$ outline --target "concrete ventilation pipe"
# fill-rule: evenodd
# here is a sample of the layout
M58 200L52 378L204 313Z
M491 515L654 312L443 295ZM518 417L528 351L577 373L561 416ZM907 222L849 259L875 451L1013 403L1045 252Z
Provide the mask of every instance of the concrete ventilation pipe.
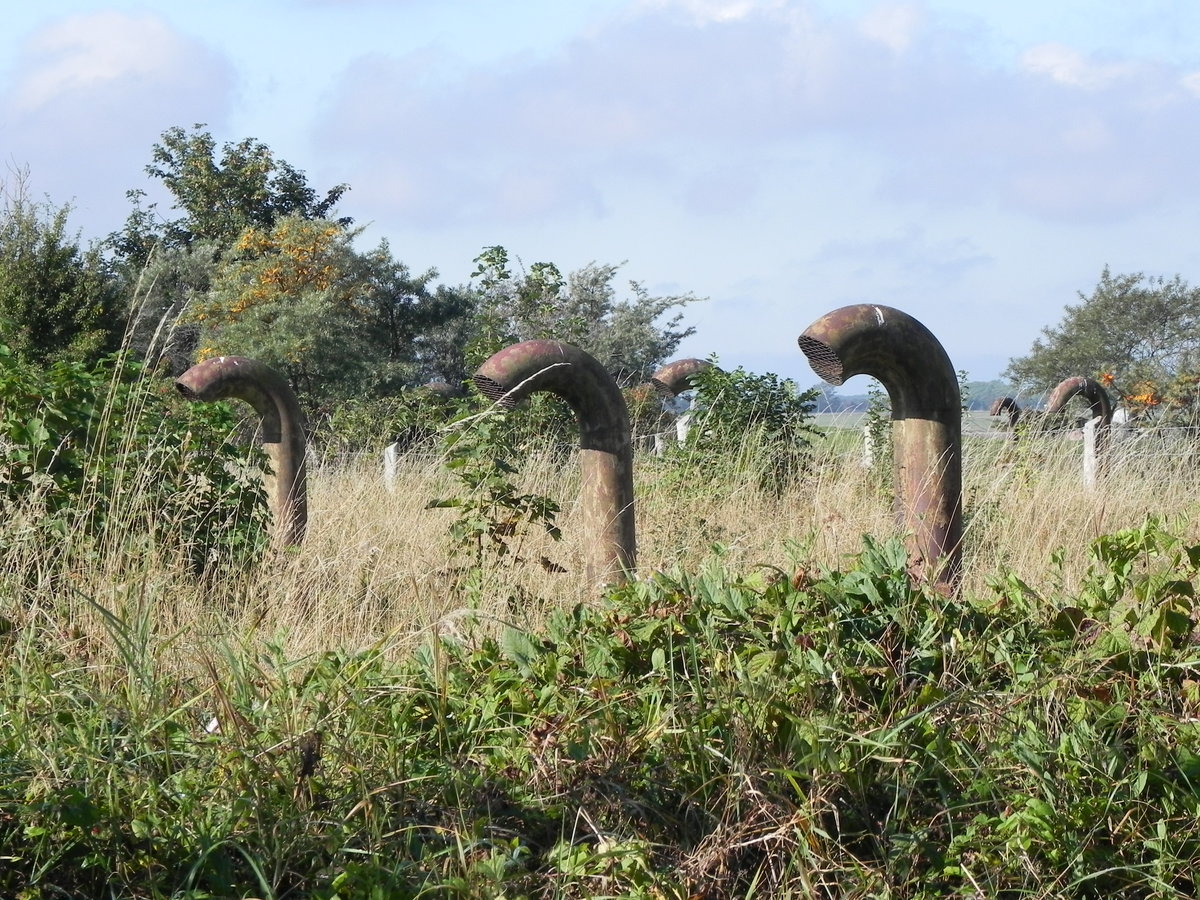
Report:
M989 416L995 417L1006 416L1008 420L1008 427L1011 432L1011 441L1016 442L1019 437L1017 427L1022 412L1016 400L1010 397L1002 397L993 401L989 410Z
M472 378L483 396L510 410L532 393L545 390L564 399L576 413L580 430L580 456L582 475L582 506L585 531L592 539L592 554L588 564L588 578L595 583L623 582L635 566L636 557L631 435L627 407L615 380L591 355L572 345L550 340L532 340L510 346L489 357Z
M243 400L251 406L261 418L260 428L264 447L274 471L274 488L268 487L275 524L275 542L286 547L302 543L307 526L306 437L304 416L295 395L287 381L273 369L255 360L230 355L208 359L192 367L176 380L176 387L185 398L194 402L209 402L231 399Z
M1003 415L1007 417L1010 428L1015 428L1021 416L1021 409L1017 402L1011 397L1005 397L995 399L989 410L989 416L998 417Z
M1091 417L1101 419L1100 424L1105 427L1111 424L1113 413L1112 403L1103 386L1096 380L1086 377L1072 377L1064 380L1052 391L1047 401L1047 414L1052 415L1062 411L1070 400L1077 396L1082 396L1090 405Z
M693 386L691 378L699 372L714 365L710 361L694 358L687 358L668 363L652 375L649 383L664 401L670 401ZM676 441L681 444L686 442L693 414L690 408L675 419ZM660 434L656 439L656 451L660 456L665 448L659 443L664 437Z
M797 339L813 370L824 380L837 386L854 375L867 374L881 381L891 400L897 520L914 541L910 546L917 572L947 590L955 590L961 577L962 531L962 477L961 398L955 371L942 345L923 324L902 311L883 306L860 304L840 308L818 319Z
M1083 479L1087 488L1095 488L1104 471L1109 432L1113 417L1113 409L1111 401L1103 386L1097 381L1091 378L1079 376L1065 379L1053 390L1047 402L1047 416L1060 413L1074 397L1081 396L1090 404L1091 420L1084 425Z
M659 394L666 399L672 399L692 386L691 380L694 375L703 370L711 367L713 363L703 359L689 358L675 361L667 364L654 373L650 379L650 383Z

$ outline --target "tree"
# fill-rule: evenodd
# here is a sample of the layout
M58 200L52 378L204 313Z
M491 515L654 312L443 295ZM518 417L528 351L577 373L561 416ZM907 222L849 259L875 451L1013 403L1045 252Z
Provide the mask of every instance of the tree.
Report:
M571 343L593 354L623 385L645 381L696 329L681 326L682 316L679 312L660 325L660 319L672 310L698 300L691 294L654 297L639 283L630 281L631 298L618 299L614 282L620 266L590 264L564 277L553 263L538 262L517 277L510 271L508 254L503 246L492 246L477 257L478 296L471 352L476 364L507 343L535 339L553 339Z
M193 363L199 344L199 325L181 314L190 307L199 306L207 295L219 266L218 249L212 242L201 241L188 248L158 248L150 254L131 290L132 305L129 341L132 351L154 367L165 363L168 373L179 375Z
M134 207L121 230L106 239L127 295L131 300L133 349L156 362L167 358L174 371L191 364L197 347L198 327L195 322L179 322L180 314L208 291L222 261L248 228L270 231L279 220L290 217L312 220L329 218L348 186L341 184L320 195L309 185L303 172L276 157L267 145L250 138L224 144L219 153L214 137L198 123L190 132L180 127L169 128L155 146L146 173L160 180L172 195L179 217L164 220L153 203L143 206L144 192L136 189L126 192ZM352 220L339 217L334 224L346 228Z
M385 241L366 254L356 251L352 242L359 232L334 221L290 216L279 219L271 229L248 227L217 266L210 289L196 299L183 318L199 327L200 356L218 353L254 356L283 372L311 409L351 397L364 398L394 392L427 374L430 366L422 357L422 334L462 312L466 302L428 289L435 271L416 276L393 258Z
M252 138L224 143L218 159L216 141L201 123L190 132L178 126L163 132L161 143L155 143L146 173L162 181L174 198L174 208L183 214L175 219L158 221L155 204L142 208L143 191L134 190L127 193L135 206L122 231L109 237L115 252L136 270L146 263L154 246L189 249L200 240L212 241L220 248L231 247L248 227L270 230L281 218L328 219L349 186L338 184L321 196L310 186L304 173L276 157L267 145ZM350 218L336 219L341 226L349 226Z
M12 190L0 183L0 320L4 331L3 340L20 359L41 365L63 360L91 362L119 346L124 324L118 285L98 248L80 248L78 235L67 233L70 206L57 207L29 200L22 177Z
M1154 389L1160 391L1179 376L1200 369L1200 289L1193 288L1180 278L1151 277L1141 273L1113 275L1106 266L1092 295L1079 294L1080 303L1065 307L1065 315L1058 326L1045 328L1026 356L1012 359L1005 374L1018 388L1040 391L1050 388L1069 376L1100 377L1120 395L1152 398Z

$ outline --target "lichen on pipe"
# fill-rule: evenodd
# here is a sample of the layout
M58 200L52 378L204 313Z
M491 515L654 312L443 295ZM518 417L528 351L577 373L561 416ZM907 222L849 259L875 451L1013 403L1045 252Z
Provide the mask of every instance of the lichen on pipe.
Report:
M305 420L297 399L286 379L270 367L256 360L233 356L222 356L208 359L192 367L176 380L176 387L186 399L196 402L210 402L228 399L239 399L249 404L261 418L260 430L264 449L273 467L275 488L269 493L275 520L275 541L284 546L299 544L303 540L307 524L306 439Z
M552 340L532 340L509 346L490 357L472 377L482 395L510 410L534 392L547 391L564 399L576 413L580 431L580 458L582 477L582 507L585 531L592 539L592 554L588 565L589 579L601 583L623 581L634 566L636 557L631 437L627 406L615 381L593 356L572 345Z
M956 373L941 343L923 324L903 311L884 306L860 304L840 308L816 320L799 338L799 345L815 372L826 381L837 386L852 376L866 373L882 383L891 401L897 519L911 538L910 550L916 570L936 583L954 590L962 574L962 464L961 397Z

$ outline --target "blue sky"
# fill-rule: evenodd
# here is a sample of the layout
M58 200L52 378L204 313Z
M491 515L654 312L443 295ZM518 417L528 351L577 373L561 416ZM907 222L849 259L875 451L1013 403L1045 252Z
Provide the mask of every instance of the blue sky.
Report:
M125 190L148 185L143 172L154 142L170 126L204 122L219 141L255 137L307 174L316 189L350 183L340 211L366 226L365 244L384 239L414 271L435 267L444 283L464 283L482 246L502 244L527 264L546 259L567 271L593 261L616 264L655 294L690 292L709 299L686 309L698 331L681 352L814 383L795 339L819 315L850 302L882 303L916 315L941 339L955 364L976 379L993 378L1108 267L1199 280L1200 5L1190 0L1052 0L885 2L862 0L266 0L57 1L7 10L0 38L0 181L27 169L34 194L76 206L72 222L90 238L118 228L128 211Z

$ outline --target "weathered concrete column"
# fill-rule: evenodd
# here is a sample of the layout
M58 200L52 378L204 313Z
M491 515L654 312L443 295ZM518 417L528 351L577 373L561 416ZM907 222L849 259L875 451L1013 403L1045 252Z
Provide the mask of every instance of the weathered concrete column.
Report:
M840 308L816 320L799 338L799 344L815 372L826 381L838 386L853 375L867 374L881 381L889 396L891 405L897 520L912 537L910 550L916 570L939 585L955 590L961 577L962 551L961 397L955 371L942 345L923 324L900 310L884 306L861 304Z
M194 366L178 378L175 383L181 394L190 401L210 402L228 399L240 399L252 406L261 419L260 427L264 449L272 465L274 486L268 481L267 487L275 520L275 543L286 546L302 543L307 525L306 453L306 433L304 416L297 399L286 379L267 365L252 359L233 356L222 356L208 359Z
M516 406L522 399L538 391L547 391L562 397L575 411L580 429L580 457L582 477L582 505L584 525L593 542L588 567L589 579L600 584L625 580L636 564L636 551L631 439L628 411L623 397L614 379L595 358L579 348L558 341L536 340L511 345L490 357L473 376L480 393L508 409Z

